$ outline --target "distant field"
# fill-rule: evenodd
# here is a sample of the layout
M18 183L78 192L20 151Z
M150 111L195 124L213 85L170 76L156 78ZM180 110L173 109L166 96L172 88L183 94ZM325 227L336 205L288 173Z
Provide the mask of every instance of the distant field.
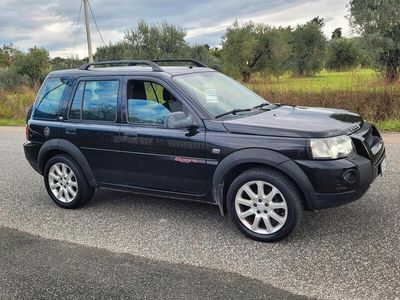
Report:
M331 72L323 71L315 77L295 78L289 75L286 75L279 78L266 78L260 74L254 76L248 87L255 91L269 101L295 105L325 107L329 107L347 109L361 114L364 118L372 122L378 123L381 129L387 131L400 131L400 83L388 85L383 81L379 74L370 69L357 69L357 70L342 72Z
M344 91L349 90L368 90L372 88L383 88L382 82L379 78L379 74L370 69L355 69L355 70L343 72L329 72L324 70L319 74L313 77L305 77L301 78L293 77L289 74L276 78L274 77L267 79L261 74L255 76L249 85L250 87L261 88L261 89L266 86L273 91L281 93L288 92L299 92L297 93L307 92Z
M385 84L380 75L370 69L357 69L352 71L340 72L331 72L323 71L315 77L295 78L288 74L278 78L268 78L260 74L254 75L248 86L269 101L296 105L309 106L330 107L346 109L359 113L367 120L378 124L382 131L400 131L400 83L389 85ZM23 125L26 112L35 97L35 91L22 87L19 91L13 92L0 91L0 125Z

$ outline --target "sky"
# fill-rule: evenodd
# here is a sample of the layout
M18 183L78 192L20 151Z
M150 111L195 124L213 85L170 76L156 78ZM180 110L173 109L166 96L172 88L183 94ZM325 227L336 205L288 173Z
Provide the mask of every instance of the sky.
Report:
M347 5L349 0L194 0L170 0L166 1L158 0L90 0L92 10L105 43L115 42L122 39L127 28L134 27L138 20L143 19L149 23L158 23L165 20L185 30L186 34L186 40L191 44L208 44L212 46L219 46L225 29L235 21L244 22L250 21L261 22L274 26L295 26L306 22L316 16L323 17L325 21L324 32L329 39L333 30L338 27L342 28L344 37L352 35L347 18L348 12ZM81 0L0 0L0 45L11 43L24 51L33 46L45 47L50 53L51 57L70 57L74 54L82 58L87 56L86 38L84 29L83 8L78 22ZM92 18L90 24L94 49L103 44Z

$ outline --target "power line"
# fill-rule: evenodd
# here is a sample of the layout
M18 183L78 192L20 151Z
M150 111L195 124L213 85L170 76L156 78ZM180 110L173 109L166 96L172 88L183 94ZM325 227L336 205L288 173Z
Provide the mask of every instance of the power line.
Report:
M86 2L88 2L90 11L96 27L98 33L104 45L106 46L106 45L100 31L95 17L92 10L91 5L89 0Z

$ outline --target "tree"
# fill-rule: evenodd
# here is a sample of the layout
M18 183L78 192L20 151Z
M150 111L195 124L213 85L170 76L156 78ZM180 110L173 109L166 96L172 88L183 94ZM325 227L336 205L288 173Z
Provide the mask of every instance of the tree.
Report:
M322 31L323 20L318 17L303 25L298 25L293 32L291 41L292 47L291 63L294 74L298 76L308 75L307 76L313 75L318 72L323 68L323 63L325 52L326 39Z
M362 34L369 46L370 55L374 58L375 64L379 69L384 70L386 79L389 83L394 82L399 78L400 60L400 24L399 20L400 0L351 0L349 5L350 11L350 24Z
M0 68L7 68L11 67L16 56L22 52L16 48L15 47L13 44L7 44L0 48Z
M352 68L358 65L361 61L361 56L362 54L357 42L353 39L345 38L332 38L328 43L326 55L326 68L333 70L343 70Z
M66 58L58 57L52 58L50 62L51 66L51 70L59 70L76 68L87 62L84 60L80 60L77 56L75 57Z
M187 58L190 52L190 48L188 44L185 40L186 33L181 29L165 21L160 24L148 24L142 20L137 23L135 27L126 30L123 40L104 46L98 48L95 55L95 60L110 60L133 59L152 59L183 58Z
M331 38L334 39L340 39L342 36L342 28L340 27L336 28L332 33L332 34Z
M195 45L190 47L190 49L188 57L184 57L187 58L194 59L202 62L208 66L209 67L218 70L222 69L221 68L221 60L215 56L213 54L209 46L205 44L206 45Z
M48 72L50 67L50 62L49 53L43 48L39 48L35 46L35 47L29 49L26 54L20 53L16 56L14 64L16 69L19 74L23 75L27 75L31 80L34 86L38 87Z
M288 39L290 30L282 28L274 28L261 24L255 24L251 22L240 25L236 20L232 26L228 27L223 38L222 47L222 59L225 72L235 77L241 76L244 82L248 82L254 72L265 72L266 74L278 76L285 72L289 55Z
M132 56L139 59L169 58L186 57L189 51L189 46L185 40L186 33L181 29L165 21L159 25L155 24L147 24L144 20L138 22L137 27L129 29L125 33L124 42L126 42Z

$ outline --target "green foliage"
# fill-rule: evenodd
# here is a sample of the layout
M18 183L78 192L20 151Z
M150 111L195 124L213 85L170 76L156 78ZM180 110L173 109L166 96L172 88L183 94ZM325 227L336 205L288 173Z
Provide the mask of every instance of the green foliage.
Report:
M139 59L170 58L174 58L186 56L190 48L184 38L186 34L184 31L165 21L159 25L155 24L147 24L144 20L140 20L135 28L128 29L125 33L124 41L128 44L131 57L134 57Z
M255 24L251 22L241 25L236 21L232 26L228 27L223 38L222 61L225 72L235 77L241 76L243 81L248 82L251 76L254 72L263 72L267 75L278 76L282 74L287 70L290 51L289 39L290 35L290 28L274 28L261 24Z
M132 52L128 43L125 40L114 43L115 44L111 43L109 45L105 46L98 47L94 57L96 61L117 60L131 59L136 58L131 52Z
M11 67L16 56L17 55L21 53L18 49L13 46L13 44L7 44L0 48L0 68L7 68Z
M342 28L340 27L336 28L332 33L332 34L331 38L334 39L340 39L342 36Z
M190 50L188 56L187 54L187 58L194 59L199 61L205 64L209 67L218 70L222 69L221 68L221 61L218 57L213 55L213 51L212 53L207 45L195 45L190 47Z
M72 58L66 58L56 57L52 59L51 59L50 63L52 72L53 71L56 70L71 69L76 68L87 62L84 60L80 60L80 59L76 57Z
M332 38L328 43L326 54L326 68L333 70L342 70L354 68L356 66L361 62L362 53L358 43L354 39L346 38Z
M399 20L400 0L352 0L349 5L350 9L350 21L352 26L362 33L368 46L370 56L374 59L376 65L380 70L384 70L386 74L386 81L393 82L399 78L400 66L400 25Z
M21 86L27 86L30 84L30 80L26 75L22 75L18 73L15 69L16 68L7 68L5 69L0 69L0 89L11 91L15 90L20 89Z
M292 47L291 60L292 68L295 75L300 76L311 76L319 72L323 67L323 62L325 54L325 50L326 40L321 28L323 25L323 20L318 17L303 25L300 25L293 31L291 43Z
M26 75L30 77L34 86L38 87L44 78L47 74L50 68L50 62L49 53L43 48L34 47L29 49L27 53L19 53L15 58L14 65L18 73L22 75Z

